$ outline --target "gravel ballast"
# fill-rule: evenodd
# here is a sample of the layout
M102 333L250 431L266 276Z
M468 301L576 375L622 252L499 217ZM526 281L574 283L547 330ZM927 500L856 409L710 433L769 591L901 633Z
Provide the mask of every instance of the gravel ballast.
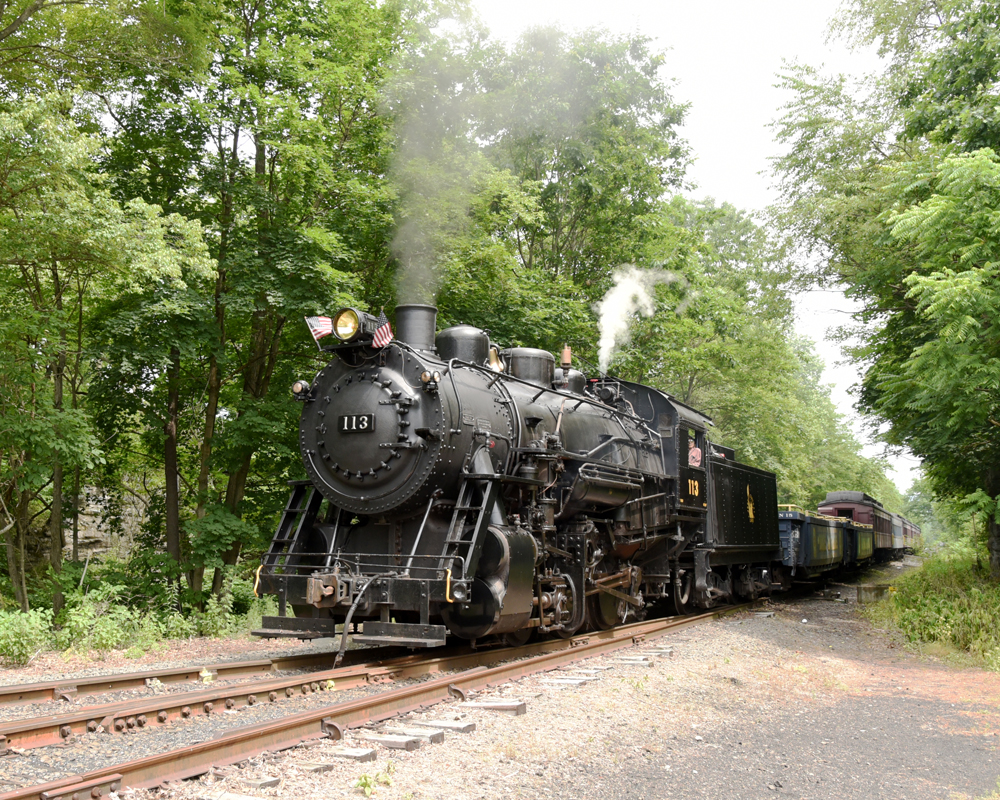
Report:
M644 798L892 798L979 798L996 790L1000 769L1000 675L976 669L955 669L905 651L896 639L875 630L858 614L856 605L801 599L772 602L773 617L744 612L625 650L630 655L671 645L673 656L650 656L651 665L631 664L611 655L581 663L581 668L608 667L580 685L550 682L567 671L530 677L481 695L526 701L527 714L515 716L444 703L394 724L433 719L475 721L477 728L469 733L448 732L442 744L426 744L411 752L391 750L362 738L360 729L348 731L345 742L324 741L278 754L265 754L237 768L149 792L124 790L124 797L226 800L225 795L308 798L363 797L365 786L385 800L463 798ZM0 779L23 778L32 771L27 754L0 759ZM374 762L357 762L334 757L341 746L375 749ZM191 725L179 725L171 738L177 748L199 736ZM277 786L259 787L252 780L278 777ZM58 747L36 757L59 762ZM41 759L34 768L45 772L52 765ZM144 734L117 738L139 740Z

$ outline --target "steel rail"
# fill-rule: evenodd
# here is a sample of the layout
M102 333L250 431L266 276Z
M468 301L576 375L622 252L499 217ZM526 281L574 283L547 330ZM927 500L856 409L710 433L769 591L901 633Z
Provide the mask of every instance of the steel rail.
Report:
M145 687L154 680L162 683L197 682L205 670L211 673L214 679L225 680L257 676L274 672L315 667L331 664L336 653L331 651L265 659L228 662L199 666L165 669L9 685L0 687L0 706L54 700L68 700L79 697ZM352 663L358 663L365 657L380 656L380 660L386 660L387 653L398 652L400 648L373 648L369 650L348 651Z
M549 641L506 650L507 658L530 654L525 658L491 667L473 666L456 675L448 675L366 697L293 714L281 719L240 728L202 743L34 786L0 793L0 800L82 800L88 796L95 799L124 787L148 788L169 780L189 778L208 772L212 767L237 763L262 752L287 749L304 741L324 737L340 739L344 730L429 706L456 696L464 698L471 692L630 646L746 607L746 604L694 616L647 621L564 640ZM501 650L462 655L450 662L444 658L431 659L439 669L450 663L452 669L480 658L495 658ZM395 676L406 678L427 674L428 661L400 667Z
M565 640L554 639L523 646L515 652L510 648L453 652L442 655L436 652L429 658L421 654L356 666L335 668L314 673L207 688L198 691L147 696L109 704L89 706L64 713L27 718L0 724L0 756L14 749L27 750L67 742L84 733L120 733L146 728L152 729L181 720L218 713L222 707L228 710L305 695L320 691L338 691L395 679L405 672L405 678L496 663L513 657L544 653L566 648Z
M199 691L164 694L108 704L90 706L69 712L0 723L0 756L13 749L31 749L69 741L75 736L93 732L120 733L138 728L155 728L178 720L210 715L224 708L228 710L323 691L348 689L393 677L389 669L376 667L354 666L289 677L208 688Z

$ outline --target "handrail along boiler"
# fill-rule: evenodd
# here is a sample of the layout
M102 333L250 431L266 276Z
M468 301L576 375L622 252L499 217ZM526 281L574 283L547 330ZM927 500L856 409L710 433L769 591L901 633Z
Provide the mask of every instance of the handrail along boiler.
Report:
M292 392L303 404L299 444L309 480L297 483L260 571L260 585L315 626L364 621L362 641L420 646L443 645L448 632L468 640L498 635L513 643L525 640L532 631L567 637L586 627L605 629L642 612L649 603L668 599L680 611L758 595L791 582L779 533L775 475L736 462L733 451L708 440L709 418L658 389L605 376L590 379L572 367L568 347L557 366L549 351L518 347L501 350L482 329L461 325L436 333L436 308L411 304L396 308L396 338L382 348L373 346L374 317L354 309L341 310L332 323L340 344L325 348L334 356L311 383L297 381Z

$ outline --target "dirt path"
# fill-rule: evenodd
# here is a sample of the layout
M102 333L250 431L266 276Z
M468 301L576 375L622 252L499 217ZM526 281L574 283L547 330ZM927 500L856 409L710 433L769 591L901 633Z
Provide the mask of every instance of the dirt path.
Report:
M669 738L661 753L644 753L630 758L618 775L597 784L595 796L717 798L793 797L814 799L879 798L962 798L987 796L996 790L1000 771L1000 675L974 669L953 669L904 651L896 640L871 629L854 606L811 599L774 602L775 617L719 622L713 636L698 631L683 648L693 657L687 671L704 670L700 679L690 674L688 685L677 693L682 704L698 697L699 683L705 690L694 728ZM716 660L727 647L732 654Z

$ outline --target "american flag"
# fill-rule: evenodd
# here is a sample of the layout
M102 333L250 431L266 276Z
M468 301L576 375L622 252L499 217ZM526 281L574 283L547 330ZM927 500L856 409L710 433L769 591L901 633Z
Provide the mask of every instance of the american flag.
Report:
M322 316L320 317L306 317L305 320L315 341L319 346L319 339L332 333L333 329L332 323L332 319L328 317Z
M377 321L377 328L373 338L373 345L380 348L385 346L393 339L393 333L388 319L385 314L383 308Z

